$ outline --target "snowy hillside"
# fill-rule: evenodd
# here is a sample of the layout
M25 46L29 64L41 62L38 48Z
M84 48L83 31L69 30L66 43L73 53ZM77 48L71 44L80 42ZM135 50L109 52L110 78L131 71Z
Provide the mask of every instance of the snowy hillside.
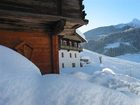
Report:
M130 53L130 54L134 53L136 54L140 52L140 34L139 36L140 32L140 28L136 28L136 29L129 30L118 33L110 34L110 35L103 38L95 41L96 40L91 40L87 42L84 46L84 48L91 50L95 52L99 52L98 53L106 55L111 56L113 57L122 55ZM115 47L112 47L113 46Z
M116 57L118 58L131 61L135 62L140 63L140 53L136 53L138 54L127 54L119 56Z
M110 57L96 53L88 50L83 50L85 51L81 53L81 56L85 56L89 57L92 63L91 67L92 66L96 66L95 65L98 67L101 67L101 69L104 68L108 68L112 69L115 73L127 75L129 75L136 78L140 79L140 63L138 63L130 61L124 60L118 58L112 57ZM99 63L99 57L102 56L102 64Z
M117 68L119 68L114 71L119 73L118 69L119 70L123 65L117 63L116 59L105 57L103 57L106 62L101 65L99 64L97 59L99 55L88 51L84 51L83 56L90 56L93 63L82 68L68 69L72 72L67 72L67 70L63 70L61 74L57 75L57 74L44 75L44 76L40 75L39 69L27 59L12 50L2 46L0 46L0 101L0 105L140 105L140 80L127 76L114 73L110 68L101 69L105 67L109 67L107 66L113 67L113 65ZM129 63L135 66L136 71L139 68L137 64L129 62ZM118 62L127 64L127 62L119 60ZM124 65L124 67L122 70L128 72ZM112 62L113 64L108 64ZM136 76L138 75L133 75Z
M116 48L120 46L120 42L114 42L116 43L107 44L109 45L105 46L105 49Z

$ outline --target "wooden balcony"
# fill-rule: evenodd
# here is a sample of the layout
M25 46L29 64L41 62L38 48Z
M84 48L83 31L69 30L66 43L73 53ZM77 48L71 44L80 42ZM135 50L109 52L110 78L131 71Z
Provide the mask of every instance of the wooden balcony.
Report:
M79 51L79 52L83 51L83 48L81 47L77 48L79 47L68 46L64 45L60 45L60 49L64 49L70 51L71 50L75 51Z

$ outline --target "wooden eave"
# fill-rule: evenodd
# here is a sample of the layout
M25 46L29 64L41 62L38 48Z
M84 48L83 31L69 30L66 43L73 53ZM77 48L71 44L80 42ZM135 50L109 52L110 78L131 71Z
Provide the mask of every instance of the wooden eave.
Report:
M75 33L75 34L81 41L82 42L86 42L88 41L81 36L79 34Z
M56 22L62 19L66 20L66 23L64 27L64 31L60 33L62 34L60 35L71 34L72 34L75 28L75 27L80 26L86 24L82 19L72 18L65 17L59 16L39 14L29 13L13 11L5 10L0 10L0 29L18 30L20 31L21 30L27 31L40 30L47 28L48 27L45 27L45 25L49 25L54 22Z
M74 35L65 35L61 38L66 39L67 39L80 42L81 43L82 42L86 42L86 40L79 35L75 33Z

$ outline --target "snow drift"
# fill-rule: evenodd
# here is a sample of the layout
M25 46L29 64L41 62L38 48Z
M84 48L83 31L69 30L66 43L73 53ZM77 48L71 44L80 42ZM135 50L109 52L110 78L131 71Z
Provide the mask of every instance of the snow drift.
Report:
M20 74L25 73L29 73L40 74L40 70L30 61L24 57L20 54L16 52L11 49L7 48L3 46L0 46L0 74L7 73L5 74L9 74L13 73L11 74L22 73Z
M87 81L87 79L91 76L83 73L74 76L74 72L73 74L71 74L53 75L53 74L41 76L38 68L24 57L9 49L2 46L0 46L0 105L140 105L140 103L136 97L133 98L128 95L121 93L121 92L110 89L101 85L98 85L93 82ZM79 78L77 77L82 77L83 78ZM110 73L109 71L108 74Z

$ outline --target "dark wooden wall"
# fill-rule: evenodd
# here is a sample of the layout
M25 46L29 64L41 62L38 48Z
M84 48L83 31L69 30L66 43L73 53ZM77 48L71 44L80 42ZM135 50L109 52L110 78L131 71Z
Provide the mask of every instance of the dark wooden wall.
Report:
M3 45L13 49L20 53L29 59L39 67L42 73L42 74L55 73L59 73L58 66L58 36L56 35L52 36L44 32L20 32L8 31L0 30L0 45ZM53 46L53 50L52 48Z
M82 12L83 8L82 1L84 0L0 0L0 9L16 11L24 12L35 13L51 15L67 17L72 18L77 18L82 19L82 14L83 16Z

